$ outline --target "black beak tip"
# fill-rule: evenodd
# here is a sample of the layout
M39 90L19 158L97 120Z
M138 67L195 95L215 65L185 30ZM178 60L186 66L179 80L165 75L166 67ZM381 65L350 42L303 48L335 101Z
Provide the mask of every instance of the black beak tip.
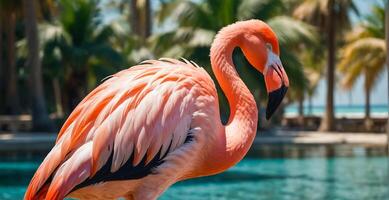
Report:
M268 102L266 112L266 120L269 120L276 110L281 103L288 89L289 88L283 85L282 87L274 91L269 93Z

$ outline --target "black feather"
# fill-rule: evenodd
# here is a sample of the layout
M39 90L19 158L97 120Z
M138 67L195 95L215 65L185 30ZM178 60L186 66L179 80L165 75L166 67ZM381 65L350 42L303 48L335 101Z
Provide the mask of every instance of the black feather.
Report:
M112 164L113 156L113 152L110 156L108 160L104 165L93 177L86 180L80 184L74 187L72 191L91 185L102 182L123 180L140 179L148 175L153 173L153 169L157 167L163 163L164 159L167 155L171 146L172 140L169 145L168 149L164 155L160 158L161 148L153 159L146 165L146 155L142 160L137 166L133 166L134 152L131 156L127 161L120 169L113 173L110 170ZM184 144L193 141L193 135L190 130L186 138Z

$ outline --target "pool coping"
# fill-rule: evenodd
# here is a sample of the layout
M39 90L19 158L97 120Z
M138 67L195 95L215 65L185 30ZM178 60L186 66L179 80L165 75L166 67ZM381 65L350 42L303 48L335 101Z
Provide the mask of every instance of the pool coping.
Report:
M252 146L263 145L346 145L367 146L386 147L387 141L387 134L365 133L345 133L325 132L303 131L276 131L269 133L268 132L262 133L258 133ZM0 152L5 151L49 151L53 146L58 135L54 133L2 133L0 136Z

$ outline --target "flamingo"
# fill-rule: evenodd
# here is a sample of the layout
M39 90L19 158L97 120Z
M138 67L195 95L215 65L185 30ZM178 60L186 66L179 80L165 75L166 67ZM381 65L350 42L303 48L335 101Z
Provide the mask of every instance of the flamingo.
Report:
M25 199L61 199L68 197L83 199L114 199L119 198L140 200L156 199L170 186L179 181L197 177L213 175L222 172L231 167L241 160L250 148L256 135L258 110L253 96L239 76L233 64L232 55L233 49L239 46L252 66L263 74L269 96L266 112L266 119L270 118L282 100L290 84L279 57L279 47L276 35L267 24L259 20L249 20L237 22L222 28L216 36L210 50L211 65L216 78L228 100L231 111L227 125L222 125L220 118L217 91L214 83L205 70L191 61L165 58L145 61L137 65L114 74L85 97L70 115L59 132L55 145L37 170L30 183L25 194Z

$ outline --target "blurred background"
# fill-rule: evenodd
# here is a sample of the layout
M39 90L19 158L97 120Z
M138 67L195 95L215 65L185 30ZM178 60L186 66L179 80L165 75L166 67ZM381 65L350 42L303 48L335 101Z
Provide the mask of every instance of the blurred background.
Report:
M221 175L178 183L166 192L161 199L389 199L388 93L389 87L387 58L388 32L384 29L389 22L387 0L381 0L99 0L0 0L0 199L21 199L32 175L54 143L58 131L75 106L107 76L147 59L157 59L161 57L186 58L195 62L206 69L214 77L210 67L209 49L215 35L221 28L236 21L255 18L267 22L277 34L280 44L282 61L290 81L290 90L272 121L266 121L264 116L267 97L262 75L251 68L240 49L236 49L233 56L234 62L241 77L255 96L259 109L259 133L247 157L235 167ZM218 87L220 100L222 120L227 122L229 113L227 101Z

